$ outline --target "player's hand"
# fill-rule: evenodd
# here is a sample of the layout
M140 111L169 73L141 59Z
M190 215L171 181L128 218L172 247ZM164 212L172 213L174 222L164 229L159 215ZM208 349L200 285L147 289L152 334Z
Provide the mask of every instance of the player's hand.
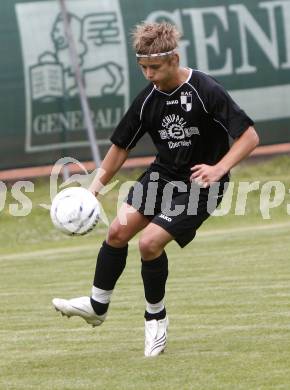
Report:
M225 174L225 170L217 165L212 165L214 166L203 164L199 164L194 166L191 168L192 173L190 177L190 182L194 181L195 182L200 186L204 188L208 187L212 184L219 181Z

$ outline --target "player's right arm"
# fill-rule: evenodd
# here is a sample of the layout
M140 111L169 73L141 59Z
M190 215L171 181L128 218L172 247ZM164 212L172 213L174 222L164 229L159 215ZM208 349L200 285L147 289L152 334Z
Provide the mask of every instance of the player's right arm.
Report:
M119 123L110 139L113 144L107 153L89 189L93 193L97 195L101 188L107 184L122 166L128 156L130 151L136 144L144 134L146 130L142 122L142 114L144 111L145 103L152 93L154 89L150 83L135 99Z
M97 195L101 188L107 184L118 171L122 166L126 160L129 154L129 150L124 149L118 146L113 144L110 148L103 160L99 169L98 169L95 177L89 188L91 192Z

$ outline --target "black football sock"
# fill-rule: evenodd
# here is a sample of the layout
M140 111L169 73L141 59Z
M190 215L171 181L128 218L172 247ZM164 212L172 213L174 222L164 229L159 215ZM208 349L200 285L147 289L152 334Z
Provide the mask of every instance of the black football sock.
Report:
M155 320L153 319L158 320L160 320L165 318L166 316L166 310L164 307L164 309L157 313L150 313L145 310L144 319L145 317L146 321Z
M116 283L125 268L128 251L128 245L122 248L116 248L111 246L104 241L98 255L95 272L93 287L93 294L91 298L91 303L96 314L101 315L105 313L108 309L110 298Z
M143 282L146 301L151 304L155 304L162 301L165 295L165 287L168 275L168 258L164 250L163 253L157 258L153 260L147 261L141 260L142 264L141 271ZM166 311L164 307L160 312L152 314L145 311L145 319L148 320L156 319L158 320L164 318L166 315Z

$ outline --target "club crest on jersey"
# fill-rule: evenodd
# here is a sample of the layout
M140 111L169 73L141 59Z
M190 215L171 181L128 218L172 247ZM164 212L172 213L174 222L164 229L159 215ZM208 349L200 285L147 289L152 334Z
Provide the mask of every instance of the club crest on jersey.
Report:
M191 111L192 107L192 96L191 92L182 92L181 95L180 100L182 109L187 112Z

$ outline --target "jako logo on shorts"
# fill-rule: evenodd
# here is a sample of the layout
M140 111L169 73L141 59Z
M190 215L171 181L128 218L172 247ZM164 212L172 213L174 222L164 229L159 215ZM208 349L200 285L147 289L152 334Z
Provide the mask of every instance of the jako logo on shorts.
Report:
M172 222L172 218L169 217L163 214L160 214L159 217L169 222Z

